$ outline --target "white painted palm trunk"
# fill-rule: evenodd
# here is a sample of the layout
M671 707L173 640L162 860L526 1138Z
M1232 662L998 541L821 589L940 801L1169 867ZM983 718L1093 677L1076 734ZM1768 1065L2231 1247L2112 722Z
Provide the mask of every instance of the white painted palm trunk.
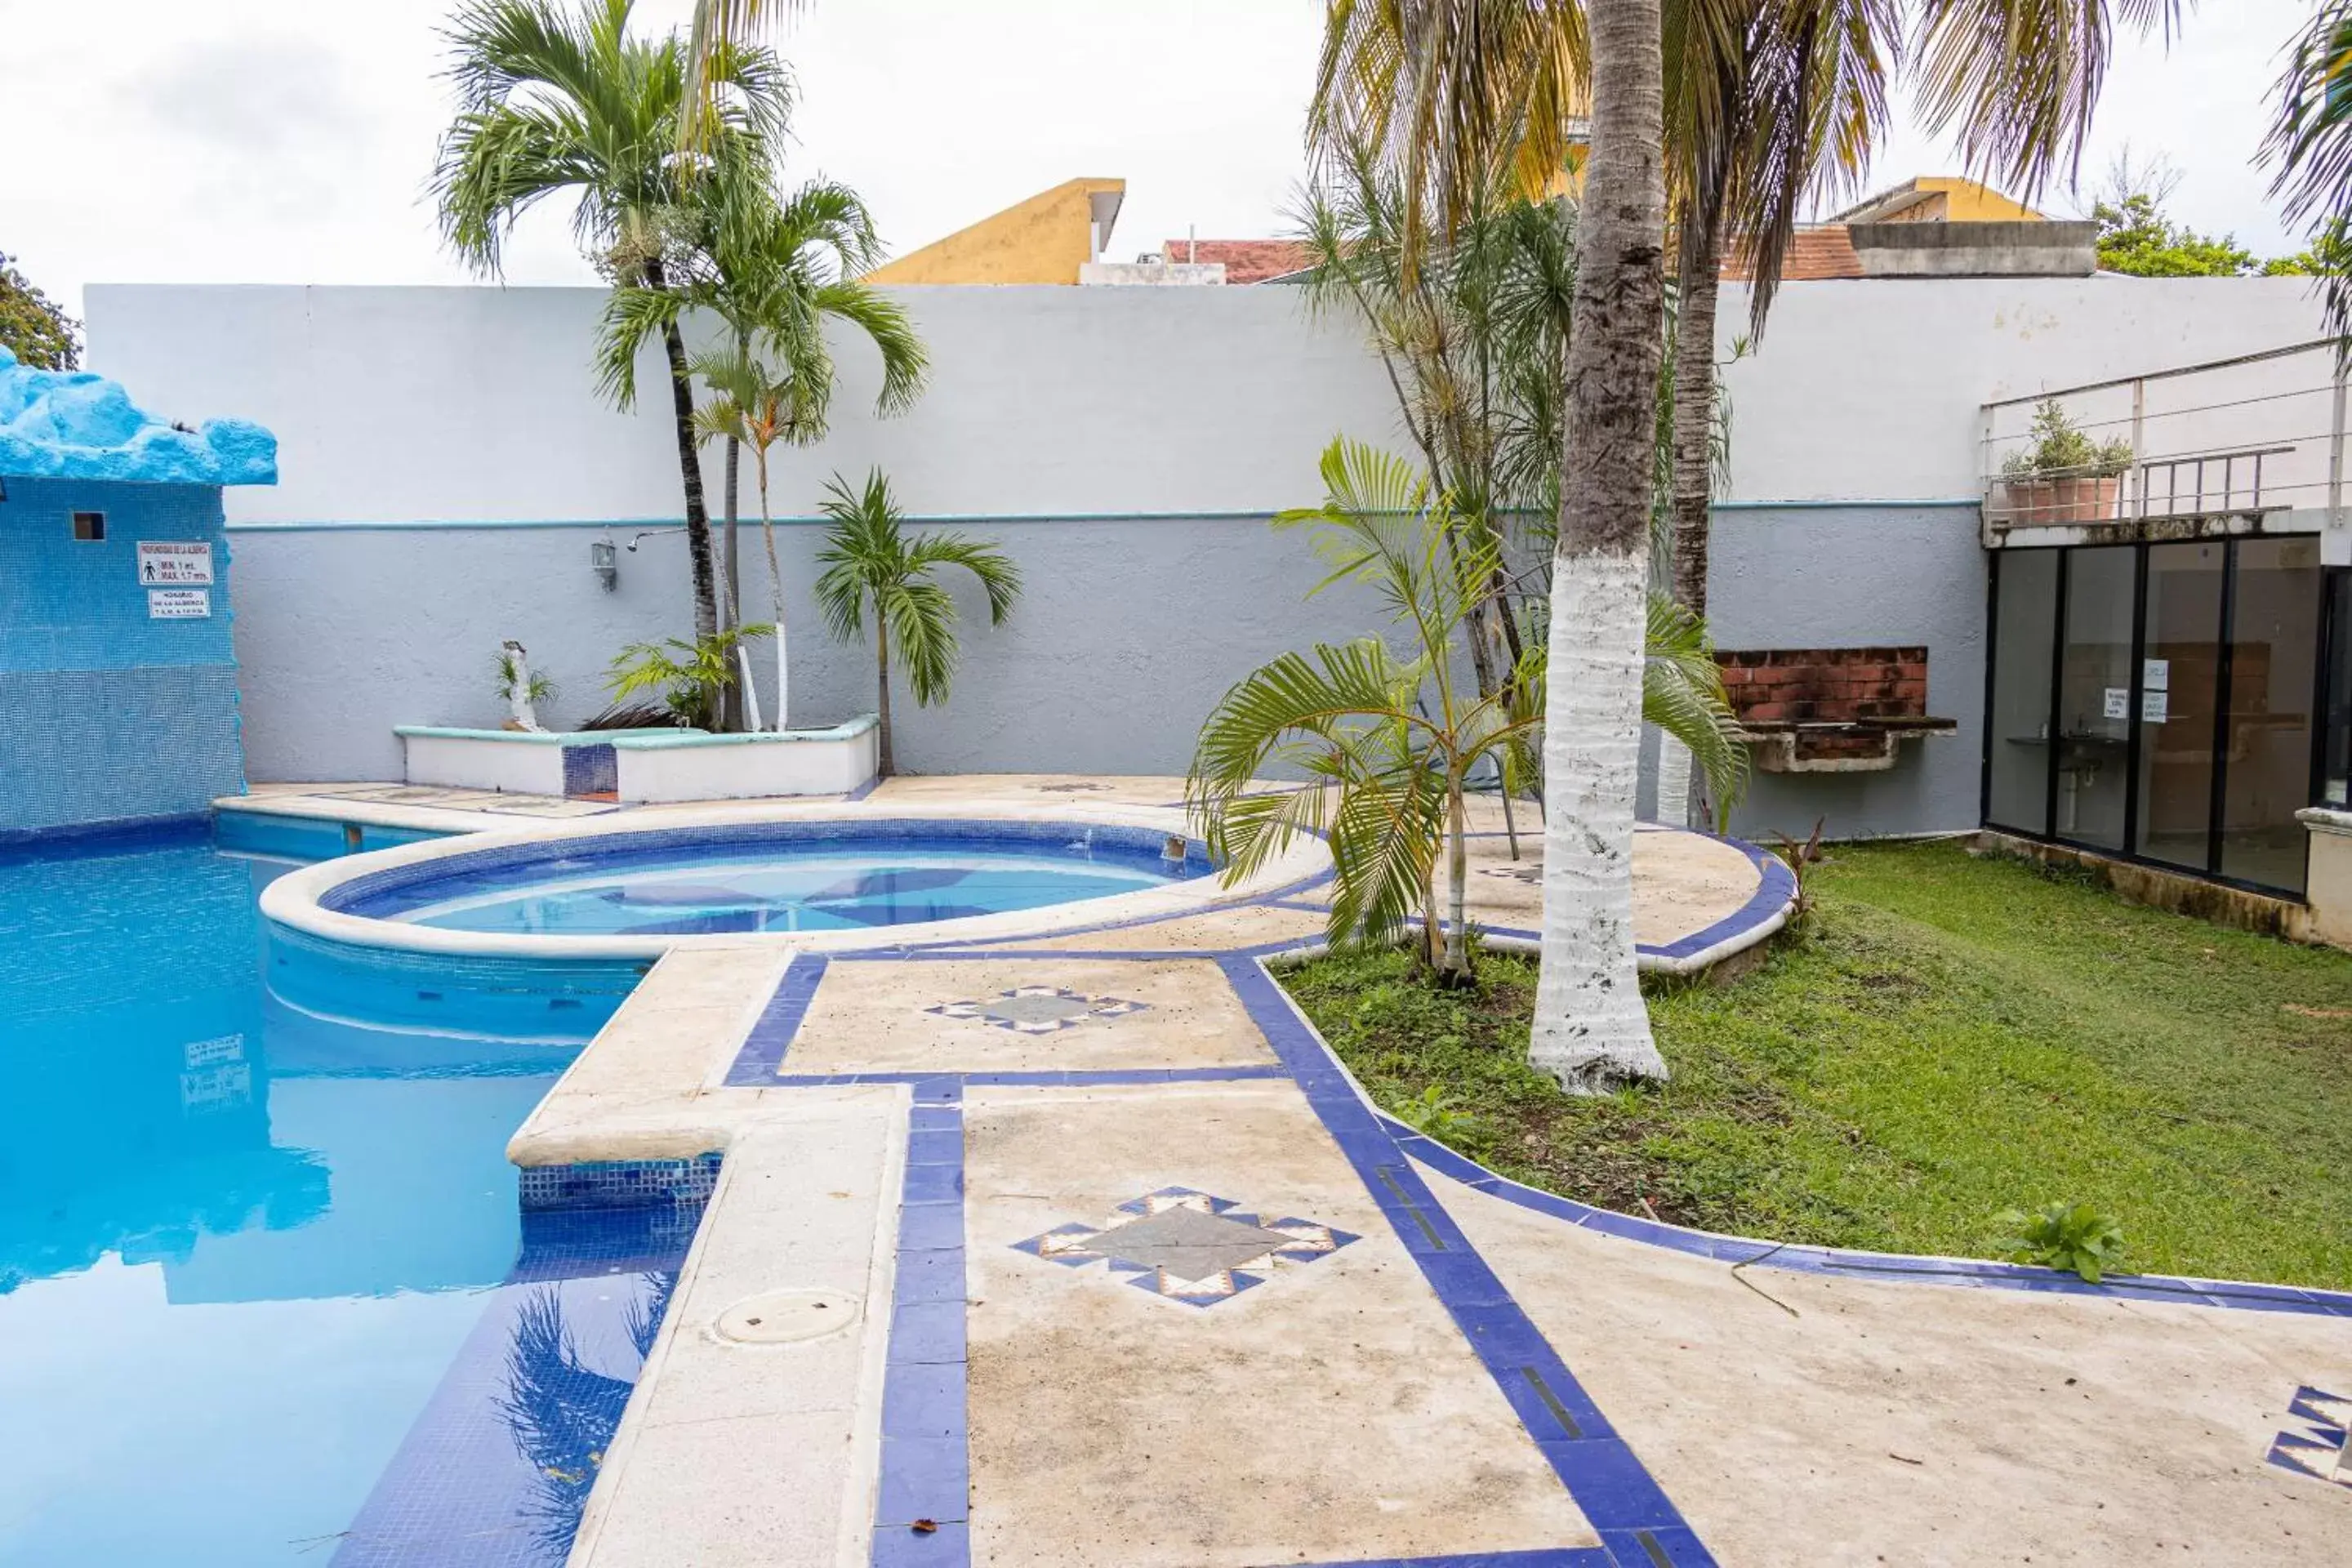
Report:
M784 593L775 540L774 527L770 512L765 450L760 458L759 479L763 541L771 583L772 636L776 665L775 730L780 733L789 728L789 650L784 605Z
M1639 987L1633 915L1632 858L1639 761L1641 681L1644 628L1645 551L1561 552L1555 562L1549 647L1542 963L1529 1059L1572 1092L1598 1093L1632 1079L1666 1078Z
M1691 826L1693 756L1688 747L1675 736L1662 731L1657 785L1656 821L1679 828Z

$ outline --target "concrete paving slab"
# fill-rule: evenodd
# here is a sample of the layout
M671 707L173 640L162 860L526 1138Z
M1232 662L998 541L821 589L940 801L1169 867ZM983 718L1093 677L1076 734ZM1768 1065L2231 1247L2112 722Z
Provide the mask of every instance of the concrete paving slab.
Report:
M1592 1544L1596 1538L1303 1098L1288 1085L1185 1090L973 1090L966 1096L972 1560L996 1565L1160 1564L1224 1568L1283 1562L1332 1563ZM1107 1228L1139 1217L1118 1206L1172 1187L1233 1201L1229 1213L1338 1227L1357 1238L1299 1262L1276 1258L1255 1284L1207 1305L1136 1284L1107 1258L1073 1267L1014 1246L1063 1226Z
M796 1074L912 1070L959 1072L1055 1069L1108 1069L1273 1063L1274 1058L1211 960L1142 963L1091 960L944 960L835 962L829 965L782 1064L784 1071Z
M1585 1230L1432 1174L1430 1185L1724 1563L1770 1565L2035 1563L2340 1564L2352 1560L2352 1489L2297 1476L2265 1461L2298 1385L2352 1389L2352 1327L2339 1320L1984 1289L1869 1282L1753 1267L1741 1270Z

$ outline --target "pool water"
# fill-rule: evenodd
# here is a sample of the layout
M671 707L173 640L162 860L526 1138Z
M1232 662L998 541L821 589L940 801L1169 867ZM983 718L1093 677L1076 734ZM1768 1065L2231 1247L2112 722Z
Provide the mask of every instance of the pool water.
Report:
M0 1564L560 1563L697 1218L686 1208L522 1214L504 1143L616 998L596 997L593 1016L565 1016L571 1036L469 1034L464 1016L390 1026L289 1006L261 979L284 969L254 909L258 889L288 866L228 858L199 836L0 858L0 1403L12 1440L0 1476Z
M1139 830L1039 825L912 825L878 833L821 821L725 828L684 843L667 835L614 835L458 855L371 874L328 893L327 907L373 918L473 932L563 936L651 936L871 929L1032 910L1161 886L1210 869L1196 853L1167 858L1164 837Z

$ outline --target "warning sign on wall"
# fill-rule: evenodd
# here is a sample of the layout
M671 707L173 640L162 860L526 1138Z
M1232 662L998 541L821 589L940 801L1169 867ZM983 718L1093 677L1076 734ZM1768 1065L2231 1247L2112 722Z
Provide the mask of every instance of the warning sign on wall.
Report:
M147 595L150 619L180 618L208 618L210 615L209 591L202 588L189 589L150 589Z
M185 584L211 585L214 582L212 546L205 542L167 542L143 541L137 543L137 563L141 584L148 585Z

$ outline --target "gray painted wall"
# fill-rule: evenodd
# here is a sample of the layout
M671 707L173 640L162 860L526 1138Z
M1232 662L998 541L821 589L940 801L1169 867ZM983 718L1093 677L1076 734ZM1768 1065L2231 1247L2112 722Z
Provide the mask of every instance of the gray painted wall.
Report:
M589 289L97 287L87 294L91 362L172 416L257 417L280 435L282 483L227 495L250 776L268 780L394 775L395 722L495 722L488 661L500 637L519 637L564 688L551 717L572 721L601 705L603 667L625 641L675 634L687 621L687 576L677 536L649 538L607 595L588 571L589 541L676 522L679 483L661 401L622 415L598 398L587 369L602 291ZM1011 626L968 626L966 667L949 709L903 714L899 753L906 769L1178 771L1215 696L1272 652L1372 629L1369 605L1303 595L1318 576L1303 541L1270 535L1265 515L1318 497L1315 458L1336 432L1397 446L1397 414L1378 366L1346 324L1308 321L1290 289L899 289L931 348L934 381L907 417L874 419L869 352L846 342L834 432L820 447L779 458L775 510L804 518L828 474L886 467L911 513L954 516L1019 559L1030 588ZM1803 833L1822 815L1836 835L1966 828L1977 821L1985 574L1973 511L1885 503L1972 495L1979 464L1978 407L1984 399L2281 345L2317 335L2319 316L2304 281L2090 278L1797 283L1783 289L1762 350L1732 368L1732 497L1769 502L1832 498L1861 506L1729 508L1718 514L1713 590L1716 636L1727 647L1927 643L1934 711L1961 721L1958 735L1916 744L1889 773L1760 778L1737 827ZM871 705L866 658L829 644L807 600L814 529L786 530L797 722L822 723ZM764 616L760 553L746 538L747 611ZM1737 288L1723 310L1725 342L1747 328ZM429 528L425 522L571 523L570 527Z
M240 609L236 628L250 776L269 781L399 777L396 722L495 726L504 718L489 667L499 639L514 636L561 689L541 717L552 725L574 722L604 705L604 668L620 644L676 635L686 555L676 533L645 539L638 553L621 552L619 586L608 595L590 570L591 541L628 542L629 531L571 527L247 531L233 536ZM918 710L900 682L894 723L901 769L910 772L1055 771L1181 773L1202 718L1235 679L1282 650L1358 636L1376 624L1378 609L1360 595L1335 591L1307 600L1322 572L1301 538L1274 535L1262 518L1182 521L995 523L965 530L1008 551L1025 574L1024 598L1004 627L991 628L978 594L960 591L964 662L946 707ZM781 529L796 724L824 725L874 706L872 654L829 638L810 595L819 530L803 524ZM755 527L743 538L747 618L768 618L764 561ZM764 704L772 700L772 655L762 643L752 655Z
M1819 817L1835 837L1967 829L1978 823L1984 680L1987 570L1974 509L1958 507L1890 508L1719 509L1711 540L1709 615L1719 647L1738 648L1925 644L1928 648L1930 714L1959 721L1956 734L1906 742L1895 767L1880 773L1778 775L1757 772L1747 800L1733 815L1733 831L1749 838L1782 831L1802 839Z

